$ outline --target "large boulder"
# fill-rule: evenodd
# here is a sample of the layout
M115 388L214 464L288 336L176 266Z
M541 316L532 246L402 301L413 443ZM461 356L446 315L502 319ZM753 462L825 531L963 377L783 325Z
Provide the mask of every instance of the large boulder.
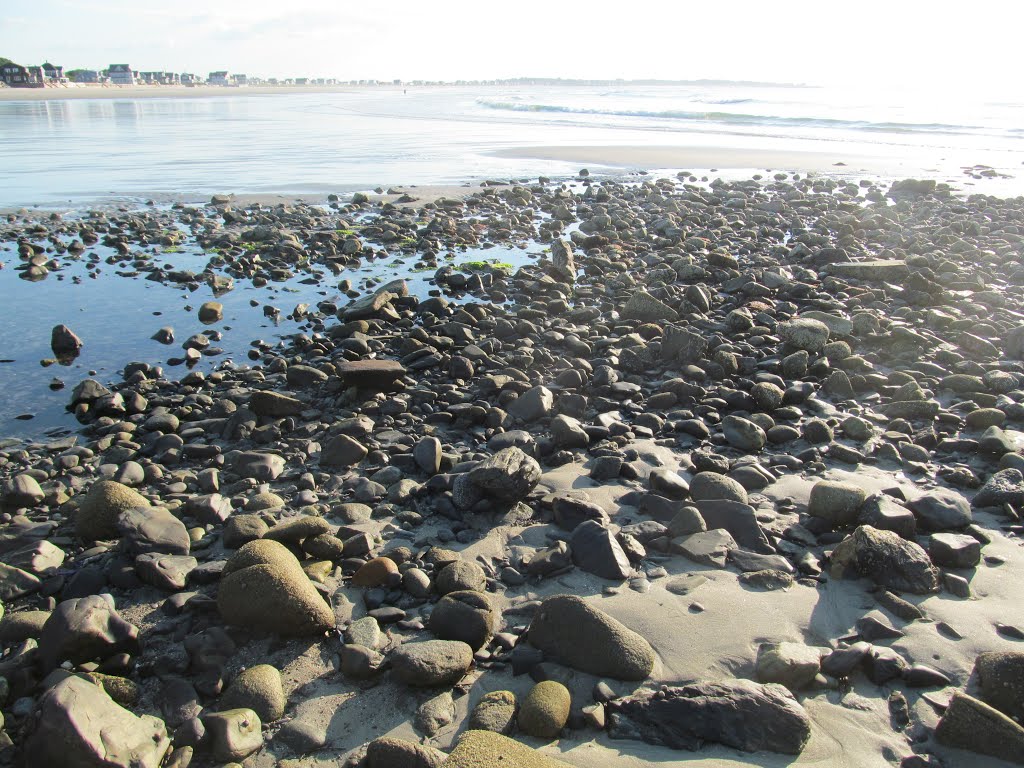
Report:
M158 768L169 749L170 745L164 722L149 715L136 716L113 701L101 687L76 676L69 676L44 693L38 704L39 715L35 730L26 742L24 748L26 763L34 768Z
M593 520L586 520L574 529L570 541L570 548L574 564L581 569L605 579L621 581L629 577L632 571L627 555L610 529Z
M14 509L24 507L33 507L41 503L45 498L45 494L35 477L26 473L21 473L4 481L0 495L3 506Z
M678 312L644 290L637 290L631 296L620 312L622 318L628 320L635 320L646 323L670 322L678 319Z
M220 709L249 709L255 712L263 723L272 722L279 719L283 716L286 703L286 699L283 688L281 674L275 667L267 664L260 664L243 670L232 682L221 698L218 703Z
M117 519L117 525L122 541L131 554L149 554L188 555L192 543L185 525L169 511L163 508L146 506L128 509L121 512Z
M453 684L463 677L473 661L473 649L465 642L454 640L430 640L403 644L391 654L390 659L394 676L407 685L417 687L431 687Z
M811 490L808 503L808 514L823 520L833 527L840 528L854 524L857 520L860 508L866 500L868 495L865 489L851 482L822 480L815 483Z
M537 461L518 448L513 446L502 450L477 465L467 473L460 475L456 478L453 494L456 505L463 509L468 509L485 497L504 503L511 503L521 499L531 492L540 480L541 470Z
M609 703L611 738L634 739L675 749L695 750L710 741L748 752L767 751L799 755L810 738L810 719L790 692L778 684L760 684L745 680L701 682L675 687L662 687L657 691L647 691Z
M983 652L976 659L974 670L977 675L981 696L984 701L1018 722L1024 722L1024 651Z
M556 681L548 680L537 683L523 701L518 716L518 724L521 730L529 735L543 739L552 739L557 737L568 721L571 705L571 697L567 687Z
M822 351L829 338L830 332L828 326L819 320L808 318L798 318L779 324L777 328L778 334L782 341L794 348L816 354Z
M263 539L245 544L230 557L224 569L217 598L218 607L225 622L284 635L317 635L335 626L334 613L306 575L295 556L283 545L274 541Z
M654 666L655 654L647 640L612 617L574 595L556 595L545 600L536 612L529 630L528 641L548 655L572 667L592 674L625 680L642 680L649 676Z
M917 544L902 538L894 532L876 529L871 526L861 525L835 548L832 554L832 574L836 579L854 575L865 576L887 588L919 594L925 594L939 590L939 573L930 560L927 553Z
M468 730L462 734L456 746L442 764L441 768L493 768L497 766L508 765L517 768L568 768L568 764L547 756L520 742L495 732L483 730Z
M77 536L85 541L92 541L117 538L119 534L118 519L121 513L134 508L150 506L149 500L127 486L111 480L102 480L92 486L79 505L75 519Z
M934 531L964 528L972 522L972 513L970 504L964 496L956 492L940 490L923 495L908 502L907 506L914 514L918 524L923 530Z
M44 671L49 672L66 660L74 664L106 658L120 652L135 652L138 648L138 629L120 616L114 606L112 598L96 595L67 600L59 604L48 617L39 638L39 658Z
M475 651L483 647L491 637L497 625L500 615L495 609L486 593L468 590L447 593L435 606L430 616L430 629L439 638L446 640L458 640L467 644Z
M935 738L942 745L965 750L1024 765L1024 728L996 709L962 692L955 692L935 731Z

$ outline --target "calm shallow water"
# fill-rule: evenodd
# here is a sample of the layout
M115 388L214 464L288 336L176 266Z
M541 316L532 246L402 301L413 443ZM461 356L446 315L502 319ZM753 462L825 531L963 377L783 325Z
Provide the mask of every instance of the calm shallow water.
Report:
M343 307L350 301L337 287L344 278L359 288L367 279L382 280L404 277L412 294L425 299L434 288L429 281L435 271L412 271L415 258L401 255L364 264L336 275L324 268L259 287L246 280L236 280L234 290L216 297L205 282L192 292L185 286L147 280L145 275L122 276L128 268L104 262L114 251L98 245L88 249L79 261L57 256L63 267L40 282L26 282L12 268L20 262L15 251L0 247L0 262L7 262L0 275L4 322L0 322L0 399L0 438L12 436L37 438L53 430L77 428L77 421L64 410L74 384L96 372L95 378L104 382L116 380L125 363L137 361L163 366L169 379L184 375L188 368L166 366L167 359L183 356L182 343L192 335L208 330L220 331L223 337L209 346L224 349L224 354L203 358L194 369L208 372L228 359L239 365L251 364L246 355L256 338L272 344L294 333L309 332L309 323L287 318L298 304L307 303L315 310L317 303L328 299ZM473 261L502 262L517 267L533 261L542 248L537 244L526 249L512 248L466 249L443 263L458 265ZM40 361L54 358L50 346L51 328L63 322L83 339L82 354L69 365L42 366ZM160 255L153 263L200 273L211 256L194 247ZM200 324L197 315L199 305L213 299L224 306L224 320L211 325ZM175 343L166 346L150 338L162 326L174 327ZM263 315L265 304L281 309L277 322ZM54 392L49 386L54 377L66 383L66 389ZM472 295L445 296L452 301L473 301ZM35 415L31 420L17 420L23 414ZM89 260L89 253L99 255L100 261Z
M1024 105L1007 98L967 95L939 98L907 92L887 96L816 88L714 84L648 87L624 85L620 87L487 87L363 88L347 93L250 95L204 98L98 99L0 102L0 208L30 205L64 206L96 201L183 198L196 201L218 192L320 194L392 185L455 184L484 178L572 174L576 164L496 157L493 152L514 147L548 145L658 145L813 151L898 157L925 149L954 163L956 159L1024 169Z

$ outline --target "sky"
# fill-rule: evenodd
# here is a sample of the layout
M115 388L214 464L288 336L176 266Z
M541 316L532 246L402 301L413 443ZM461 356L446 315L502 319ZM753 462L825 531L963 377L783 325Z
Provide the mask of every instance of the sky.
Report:
M456 80L518 77L698 79L713 78L820 84L908 85L940 93L949 87L1015 88L1019 29L1007 13L1013 1L867 0L840 3L827 0L635 0L624 1L530 0L496 3L461 0L363 2L337 0L50 0L40 3L0 0L0 55L26 65L48 61L70 68L104 68L112 63L129 63L134 69L200 73L223 70L265 77L334 77L342 79Z

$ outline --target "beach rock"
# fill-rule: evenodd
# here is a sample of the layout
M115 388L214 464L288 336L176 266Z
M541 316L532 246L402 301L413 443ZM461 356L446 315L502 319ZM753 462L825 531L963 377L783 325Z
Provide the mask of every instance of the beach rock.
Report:
M996 709L962 692L956 691L935 730L936 741L943 745L1024 765L1024 728Z
M302 401L290 396L270 391L256 391L250 397L248 407L255 415L272 418L283 418L299 415L305 407Z
M45 494L35 477L25 473L21 473L4 481L0 496L5 507L13 509L25 507L33 507L41 503L45 498Z
M775 551L757 520L756 511L747 504L723 499L697 501L696 506L709 531L719 529L726 531L738 545L756 553L772 555Z
M456 480L454 498L456 505L463 509L468 509L481 499L486 497L507 503L517 501L525 497L539 482L541 475L540 467L537 461L516 447L509 447L502 450L482 462Z
M222 762L241 761L263 746L262 723L254 711L250 709L241 708L212 713L204 712L201 718L205 731L204 744L208 747L210 755L214 760Z
M1024 474L1018 469L1012 467L995 472L982 486L975 495L972 501L972 506L977 507L1001 506L1006 503L1016 507L1024 504Z
M695 501L701 501L715 499L722 499L747 504L748 500L747 492L739 482L728 476L708 471L704 471L696 474L690 482L689 491L691 498Z
M677 361L684 364L696 362L703 357L708 347L708 342L706 338L690 329L670 325L665 327L662 339L661 352L662 359L666 361Z
M276 479L285 468L285 460L277 454L251 451L232 452L230 463L231 469L241 477L254 479L260 482L270 482Z
M367 746L365 768L439 768L447 758L446 754L431 746L419 744L392 737L379 737L370 742Z
M964 534L942 533L934 533L929 538L929 546L928 551L932 561L936 566L944 568L972 568L979 564L981 557L981 545L974 537Z
M476 651L483 647L493 634L500 617L486 593L468 590L452 592L442 597L435 606L430 616L429 626L434 635L443 640L454 640L461 641Z
M860 508L867 498L867 492L859 486L849 482L837 481L819 481L812 487L808 503L808 514L825 521L835 528L847 527L857 522Z
M915 536L917 528L917 520L912 511L901 505L885 494L879 493L868 498L861 506L857 521L858 523L871 526L878 529L892 531L904 538L911 539Z
M568 764L545 755L520 742L497 733L483 730L468 730L461 735L455 747L440 768L489 768L506 764L518 768L567 768Z
M54 327L51 333L51 349L56 358L69 357L73 357L78 355L83 345L82 341L68 326L60 324Z
M1018 722L1024 722L1024 651L983 652L976 658L974 672L978 681L981 697L986 703Z
M395 388L406 373L405 367L398 362L394 361L367 359L369 360L345 361L334 363L337 374L342 380L345 386L378 391L389 391Z
M829 339L830 333L828 326L819 320L807 318L797 318L779 324L777 330L779 337L787 344L799 350L804 350L812 354L820 353Z
M456 707L450 691L445 691L421 704L417 709L414 721L414 727L420 733L431 738L454 721L456 714Z
M223 319L223 304L213 301L203 302L198 311L198 318L201 323L209 324L217 322Z
M571 705L571 697L567 688L559 682L549 680L537 683L522 702L517 720L520 729L528 735L543 739L552 739L557 737L568 721Z
M436 588L439 594L444 595L457 591L469 590L482 592L486 589L487 578L482 568L475 562L463 560L458 560L443 567L438 573L435 579Z
M642 680L649 676L653 668L655 656L650 644L641 636L607 614L574 595L556 595L545 600L538 609L530 626L528 637L530 643L547 655L581 671L622 680Z
M602 507L584 499L569 495L560 495L554 499L552 507L555 523L564 530L572 531L583 522L590 520L602 525L609 522L609 517Z
M164 723L149 715L136 716L113 701L101 687L76 676L68 676L43 694L37 706L38 716L35 729L24 745L25 764L37 768L158 768L171 747Z
M551 246L551 254L552 262L559 277L567 282L571 283L575 282L576 278L577 267L571 242L563 238L559 238L552 241Z
M594 520L588 520L575 527L569 543L573 562L577 567L606 579L621 581L629 577L631 570L628 557L612 532Z
M188 555L191 547L191 541L185 525L176 517L164 508L144 506L125 510L117 517L117 527L124 545L129 552L136 555L152 553L174 555Z
M867 260L858 262L840 262L829 264L827 270L829 274L839 277L858 280L866 282L895 282L910 275L910 269L904 260Z
M547 416L551 413L554 403L554 396L552 391L543 386L536 386L519 396L507 409L512 416L528 423L536 421Z
M138 650L138 629L120 616L114 607L112 598L95 595L63 601L50 613L39 638L39 658L43 670L48 672L67 660L75 664L100 659L105 659L117 653L125 652L132 653Z
M118 518L125 511L139 507L150 507L149 501L131 488L113 481L102 480L94 483L79 505L76 515L76 534L85 541L92 541L115 538L119 535Z
M647 691L609 703L611 738L638 739L651 744L677 749L697 750L707 742L719 743L747 752L766 751L788 754L800 754L810 737L810 718L789 691L777 684L758 684L744 679L722 682L701 682L680 686L662 686L659 691Z
M764 430L752 421L733 415L728 415L722 421L722 428L724 436L731 446L745 452L758 452L763 448L767 440Z
M666 468L657 467L652 470L649 477L649 485L651 492L670 499L679 500L684 499L689 493L689 487L685 480L676 472Z
M628 320L635 320L647 323L669 322L678 319L678 313L673 309L645 291L639 290L632 294L620 313L622 318Z
M763 643L759 645L756 663L756 676L761 683L777 683L783 685L791 691L797 691L813 682L821 668L821 652L816 648L797 643L783 642L779 643Z
M276 668L268 664L260 664L243 670L231 683L218 702L219 708L227 710L236 709L249 709L255 712L263 723L273 722L283 717L286 704L286 699L283 688L281 674Z
M473 660L473 649L464 642L452 640L430 640L403 644L391 654L390 659L394 675L400 682L417 687L430 687L455 684L467 671Z
M418 441L413 450L413 457L418 467L424 472L429 475L435 475L440 471L442 452L442 446L440 441L436 437L428 436Z
M217 597L217 604L225 623L286 635L317 635L334 626L334 613L309 580L294 555L282 543L266 540L257 540L244 545L230 557L224 569Z
M193 557L185 555L168 555L156 553L146 553L137 556L135 562L135 570L140 580L145 583L160 589L173 592L181 591L185 587L189 573L197 567L198 561Z
M936 491L910 500L906 505L924 530L947 530L951 528L957 529L966 527L972 523L971 504L963 496L947 490L934 490Z
M922 548L890 531L883 531L862 524L833 550L831 571L834 578L841 578L851 575L865 576L887 588L919 594L927 594L939 588L939 574Z
M381 586L391 582L393 577L399 573L398 565L388 557L376 557L361 565L353 576L352 584L356 586L369 587Z
M514 728L516 723L517 701L514 693L504 690L488 692L481 698L473 710L469 718L468 729L473 730L484 730L508 735Z
M324 467L346 467L355 465L362 461L368 453L368 449L358 441L345 434L334 435L323 447L320 456L320 464Z
M724 569L730 552L738 547L737 543L729 532L723 529L717 529L672 539L670 546L672 552L682 555L696 563Z

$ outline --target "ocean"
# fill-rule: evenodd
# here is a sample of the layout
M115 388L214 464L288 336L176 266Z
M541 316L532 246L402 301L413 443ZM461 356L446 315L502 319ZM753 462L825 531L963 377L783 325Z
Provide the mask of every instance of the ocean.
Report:
M51 207L117 201L200 199L212 193L319 195L392 185L457 184L473 180L575 173L580 163L530 158L530 146L660 146L825 152L836 156L869 155L883 158L922 157L935 175L963 176L959 166L988 165L1014 178L1024 162L1024 102L1000 95L916 93L910 87L885 94L857 89L708 82L679 85L420 86L352 88L352 92L246 95L240 90L222 98L135 98L0 102L0 208L40 205ZM997 193L1021 193L1009 179Z

